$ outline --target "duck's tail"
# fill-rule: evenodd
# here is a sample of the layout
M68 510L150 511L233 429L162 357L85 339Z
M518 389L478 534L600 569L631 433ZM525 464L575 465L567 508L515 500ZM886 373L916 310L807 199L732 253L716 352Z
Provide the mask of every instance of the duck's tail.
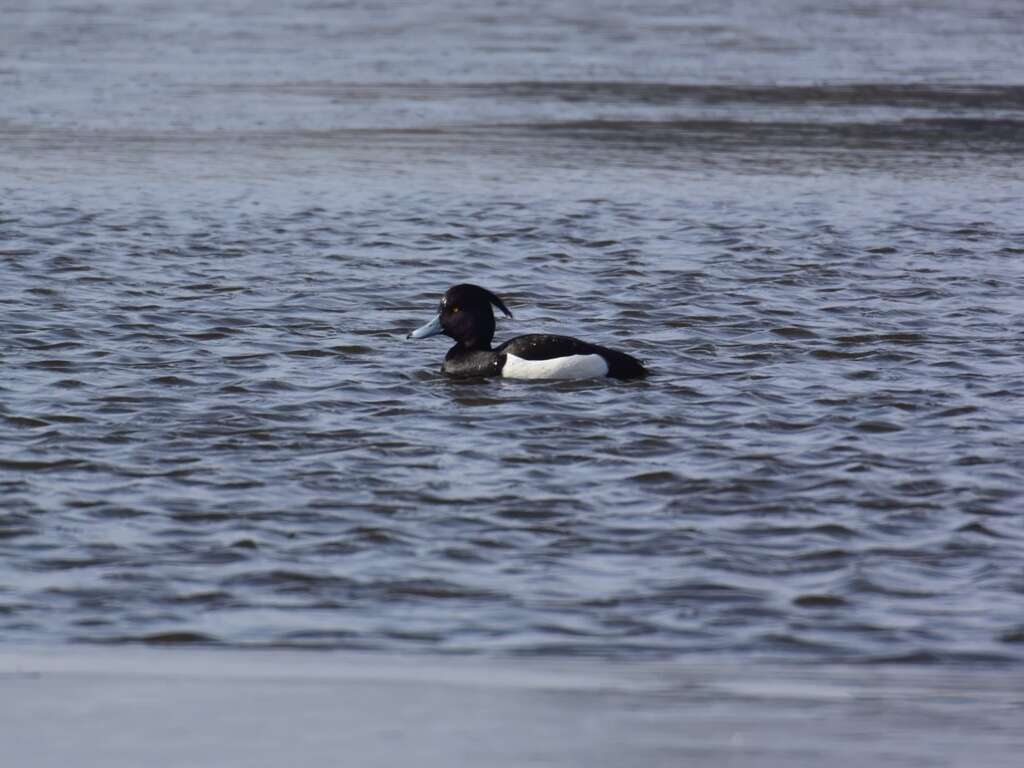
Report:
M608 363L609 368L607 376L618 379L626 380L643 378L648 375L648 371L638 359L628 354L614 350L605 349L602 355Z

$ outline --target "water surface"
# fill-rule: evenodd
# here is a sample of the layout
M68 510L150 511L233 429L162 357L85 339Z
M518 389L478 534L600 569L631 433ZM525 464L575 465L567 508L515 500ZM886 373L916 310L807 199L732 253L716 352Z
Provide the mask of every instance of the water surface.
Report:
M773 3L763 13L723 3L537 6L312 4L286 9L255 1L209 10L203 4L13 7L0 32L0 258L4 287L0 392L0 629L9 641L163 642L636 658L699 654L832 661L1020 660L1024 652L1021 521L1024 251L1024 68L1015 3L874 5ZM475 281L502 295L517 318L499 322L497 338L534 331L566 332L633 352L654 370L644 383L452 381L439 376L443 341L405 342L452 282Z

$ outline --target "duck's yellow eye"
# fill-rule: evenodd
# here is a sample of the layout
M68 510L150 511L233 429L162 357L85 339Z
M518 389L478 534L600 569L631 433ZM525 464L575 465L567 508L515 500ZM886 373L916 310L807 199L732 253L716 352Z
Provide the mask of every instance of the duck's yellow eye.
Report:
M450 311L454 314L459 312L461 308L457 307L452 307Z

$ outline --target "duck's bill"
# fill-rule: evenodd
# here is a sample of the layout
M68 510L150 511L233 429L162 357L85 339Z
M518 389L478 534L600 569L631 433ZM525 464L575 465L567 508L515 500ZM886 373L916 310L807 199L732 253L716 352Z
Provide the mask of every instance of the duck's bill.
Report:
M426 324L408 334L406 339L421 339L436 335L442 334L444 331L439 314L436 317Z

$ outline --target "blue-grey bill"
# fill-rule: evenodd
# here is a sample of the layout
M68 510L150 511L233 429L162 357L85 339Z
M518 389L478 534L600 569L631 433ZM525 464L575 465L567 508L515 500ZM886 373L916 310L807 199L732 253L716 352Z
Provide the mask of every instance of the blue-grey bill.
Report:
M445 331L441 323L440 314L428 323L408 334L406 339L420 339L441 334Z

